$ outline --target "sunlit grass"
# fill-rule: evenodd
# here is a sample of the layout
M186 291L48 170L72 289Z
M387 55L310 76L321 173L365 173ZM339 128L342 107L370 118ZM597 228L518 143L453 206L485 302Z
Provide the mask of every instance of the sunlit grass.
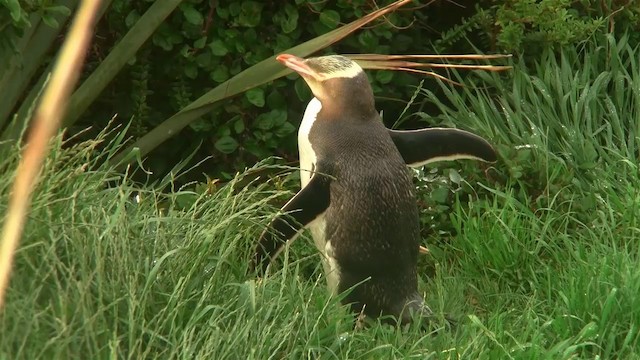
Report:
M401 330L382 325L352 332L352 317L328 295L309 241L300 238L283 256L289 260L262 282L247 273L249 254L277 204L288 196L270 183L243 188L229 184L211 193L184 188L163 195L170 183L143 188L95 161L92 143L52 152L36 196L0 322L0 358L201 358L216 359L319 358L323 359L452 358L472 359L507 358L638 358L640 335L640 269L638 265L639 205L638 138L640 122L640 70L635 52L621 41L611 41L608 47L590 47L558 57L544 56L536 68L527 69L517 63L512 77L479 73L478 88L445 87L447 104L425 95L443 111L434 121L476 131L496 144L503 158L485 177L473 163L465 164L461 174L475 190L454 195L447 219L456 236L433 246L434 277L421 276L420 288L434 311L450 313L461 320L456 330L426 334L413 327ZM0 211L4 211L16 155L1 154Z

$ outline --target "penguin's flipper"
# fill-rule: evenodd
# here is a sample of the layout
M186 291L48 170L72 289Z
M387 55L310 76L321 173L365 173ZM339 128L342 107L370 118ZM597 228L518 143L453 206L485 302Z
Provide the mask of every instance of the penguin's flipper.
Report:
M318 217L328 208L330 200L330 177L316 172L312 176L308 184L283 206L281 213L271 222L269 226L260 236L252 264L252 270L259 268L261 273L265 273L271 259L275 257L284 244L295 237L301 230Z
M488 141L479 136L469 132L452 128L428 128L426 129L402 131L394 130L389 130L389 133L394 143L405 161L406 164L412 167L420 167L429 163L440 161L448 161L460 159L473 159L488 162L495 162L497 158L496 152Z

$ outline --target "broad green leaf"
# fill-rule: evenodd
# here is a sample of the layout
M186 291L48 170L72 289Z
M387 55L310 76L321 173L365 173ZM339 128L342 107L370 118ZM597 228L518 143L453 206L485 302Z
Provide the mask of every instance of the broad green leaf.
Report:
M441 186L432 190L430 194L430 199L435 202L441 204L442 204L446 203L449 193L449 189L446 187Z
M45 11L51 14L56 14L65 16L69 16L71 15L71 11L68 7L60 5L52 5L54 6L50 6L46 7Z
M246 0L242 2L240 10L240 16L238 17L238 21L241 26L250 27L255 27L260 23L263 4L256 1Z
M197 77L198 73L198 67L193 63L189 63L184 66L183 70L186 76L192 79L194 79Z
M154 44L160 47L164 50L166 51L170 51L173 49L173 45L169 40L169 39L163 36L154 35L152 40Z
M241 33L238 29L230 28L232 29L225 29L223 33L224 34L223 38L232 40L240 38L242 34Z
M294 6L290 4L285 4L284 7L284 13L288 15L286 16L298 18L298 9Z
M217 150L223 153L228 154L232 153L237 149L239 145L237 141L233 138L229 136L225 136L216 141L214 145Z
M236 41L238 42L235 42L235 49L237 53L246 53L247 51L244 43L240 41Z
M323 33L327 32L331 30L331 27L329 27L325 25L320 21L318 20L319 21L314 21L310 24L313 32L316 33Z
M125 20L125 24L127 27L131 27L132 26L139 20L140 16L140 15L137 10L133 9L126 17Z
M223 56L227 54L229 50L228 49L222 40L216 39L217 40L213 40L209 45L209 49L210 48L212 53L217 56Z
M202 118L192 122L189 126L190 128L197 132L202 132L209 131L213 128L213 124L210 120Z
M57 29L59 28L59 24L55 18L55 17L45 13L46 14L42 14L42 21L48 26L52 28Z
M295 30L297 26L299 17L298 13L297 8L290 4L286 4L284 9L286 16L282 20L280 24L282 31L286 34L291 32Z
M251 44L256 42L257 40L258 42L258 35L254 28L251 29L246 29L248 30L243 33L243 42L247 44Z
M198 49L202 49L206 45L207 37L205 36L200 38L194 42L194 47Z
M279 127L275 130L275 132L276 136L280 137L284 137L294 132L295 132L296 128L294 125L288 122L286 122Z
M458 185L461 183L462 179L461 175L454 169L450 169L449 172L449 178L451 182L456 184Z
M270 112L270 115L273 119L274 124L278 126L280 126L286 122L288 116L286 110L279 109L275 109Z
M286 109L286 100L282 94L277 90L273 89L266 98L266 104L270 107L268 108L279 109Z
M200 52L196 57L196 62L200 68L209 68L213 66L212 61L212 59L213 55L209 52Z
M235 1L230 3L228 8L229 10L230 15L233 17L237 17L240 13L241 10L240 1Z
M292 41L291 37L282 35L283 34L277 34L276 37L276 50L288 48L292 46ZM278 52L280 51L275 51Z
M254 105L258 107L263 107L265 103L265 99L264 90L261 88L254 88L245 92L245 95L249 102Z
M184 44L181 48L179 52L184 58L191 58L191 51L192 49L190 45Z
M273 110L259 115L256 120L255 126L263 130L269 130L277 126L280 126L287 121L287 112L284 110L275 109Z
M330 28L334 28L339 25L340 20L340 16L338 12L334 10L325 10L320 14L319 18L320 22Z
M228 8L220 6L217 6L216 8L216 12L218 16L222 19L228 19L229 15L229 11Z
M390 82L393 78L394 73L391 71L379 71L375 73L375 77L377 81L378 81L382 84L386 84Z
M295 81L294 88L294 89L298 97L298 99L303 100L301 101L307 100L307 101L311 99L311 92L309 88L306 84L303 79L299 78Z
M11 18L14 22L18 22L20 18L22 13L22 9L18 0L7 0L5 6L9 9Z
M376 35L371 32L363 32L358 35L358 41L367 49L374 49L379 45L379 41Z
M191 24L198 26L202 25L204 21L202 14L191 5L185 3L185 5L181 7L182 12L185 17L186 20Z
M254 126L262 130L270 130L274 125L273 119L270 117L265 113L261 114L256 118ZM269 133L267 133L262 134L265 135Z
M211 72L210 76L212 80L218 83L221 83L225 81L229 78L229 72L226 66L222 64L221 64L217 66L213 72Z
M298 18L296 17L289 17L281 23L281 28L283 32L283 33L288 34L292 32L297 28L298 24ZM287 39L291 40L288 38L287 38Z
M232 135L232 132L230 127L228 123L226 123L219 127L215 133L215 136L219 138L227 137Z
M239 119L235 120L233 127L234 125L234 131L238 134L242 133L245 129L245 125L243 119L238 116L238 118Z

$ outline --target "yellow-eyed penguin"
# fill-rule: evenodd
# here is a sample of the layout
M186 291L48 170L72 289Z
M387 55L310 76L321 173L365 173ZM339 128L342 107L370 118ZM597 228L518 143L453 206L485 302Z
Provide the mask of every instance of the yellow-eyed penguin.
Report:
M323 256L323 264L329 287L334 294L353 288L343 300L355 312L376 318L382 315L391 315L401 324L409 323L414 313L427 318L431 313L418 291L417 260L420 241L419 215L409 166L421 166L434 161L462 159L475 159L490 162L496 161L495 151L486 140L468 132L455 129L436 128L408 131L389 130L383 124L375 106L372 89L362 68L352 60L339 55L326 56L304 59L283 53L275 58L302 76L314 95L307 107L298 134L302 188L282 209L283 213L276 217L260 238L253 265L264 271L271 259L288 240L292 240L305 227L309 227L316 246Z

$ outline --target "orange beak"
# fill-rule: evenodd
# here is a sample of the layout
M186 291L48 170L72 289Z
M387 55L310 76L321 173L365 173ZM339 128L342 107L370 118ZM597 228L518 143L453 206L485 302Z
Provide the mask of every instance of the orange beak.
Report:
M320 77L318 73L317 73L306 64L304 59L294 55L286 54L281 54L276 56L276 60L280 62L285 66L291 69L299 74L304 77L308 76L318 80Z

